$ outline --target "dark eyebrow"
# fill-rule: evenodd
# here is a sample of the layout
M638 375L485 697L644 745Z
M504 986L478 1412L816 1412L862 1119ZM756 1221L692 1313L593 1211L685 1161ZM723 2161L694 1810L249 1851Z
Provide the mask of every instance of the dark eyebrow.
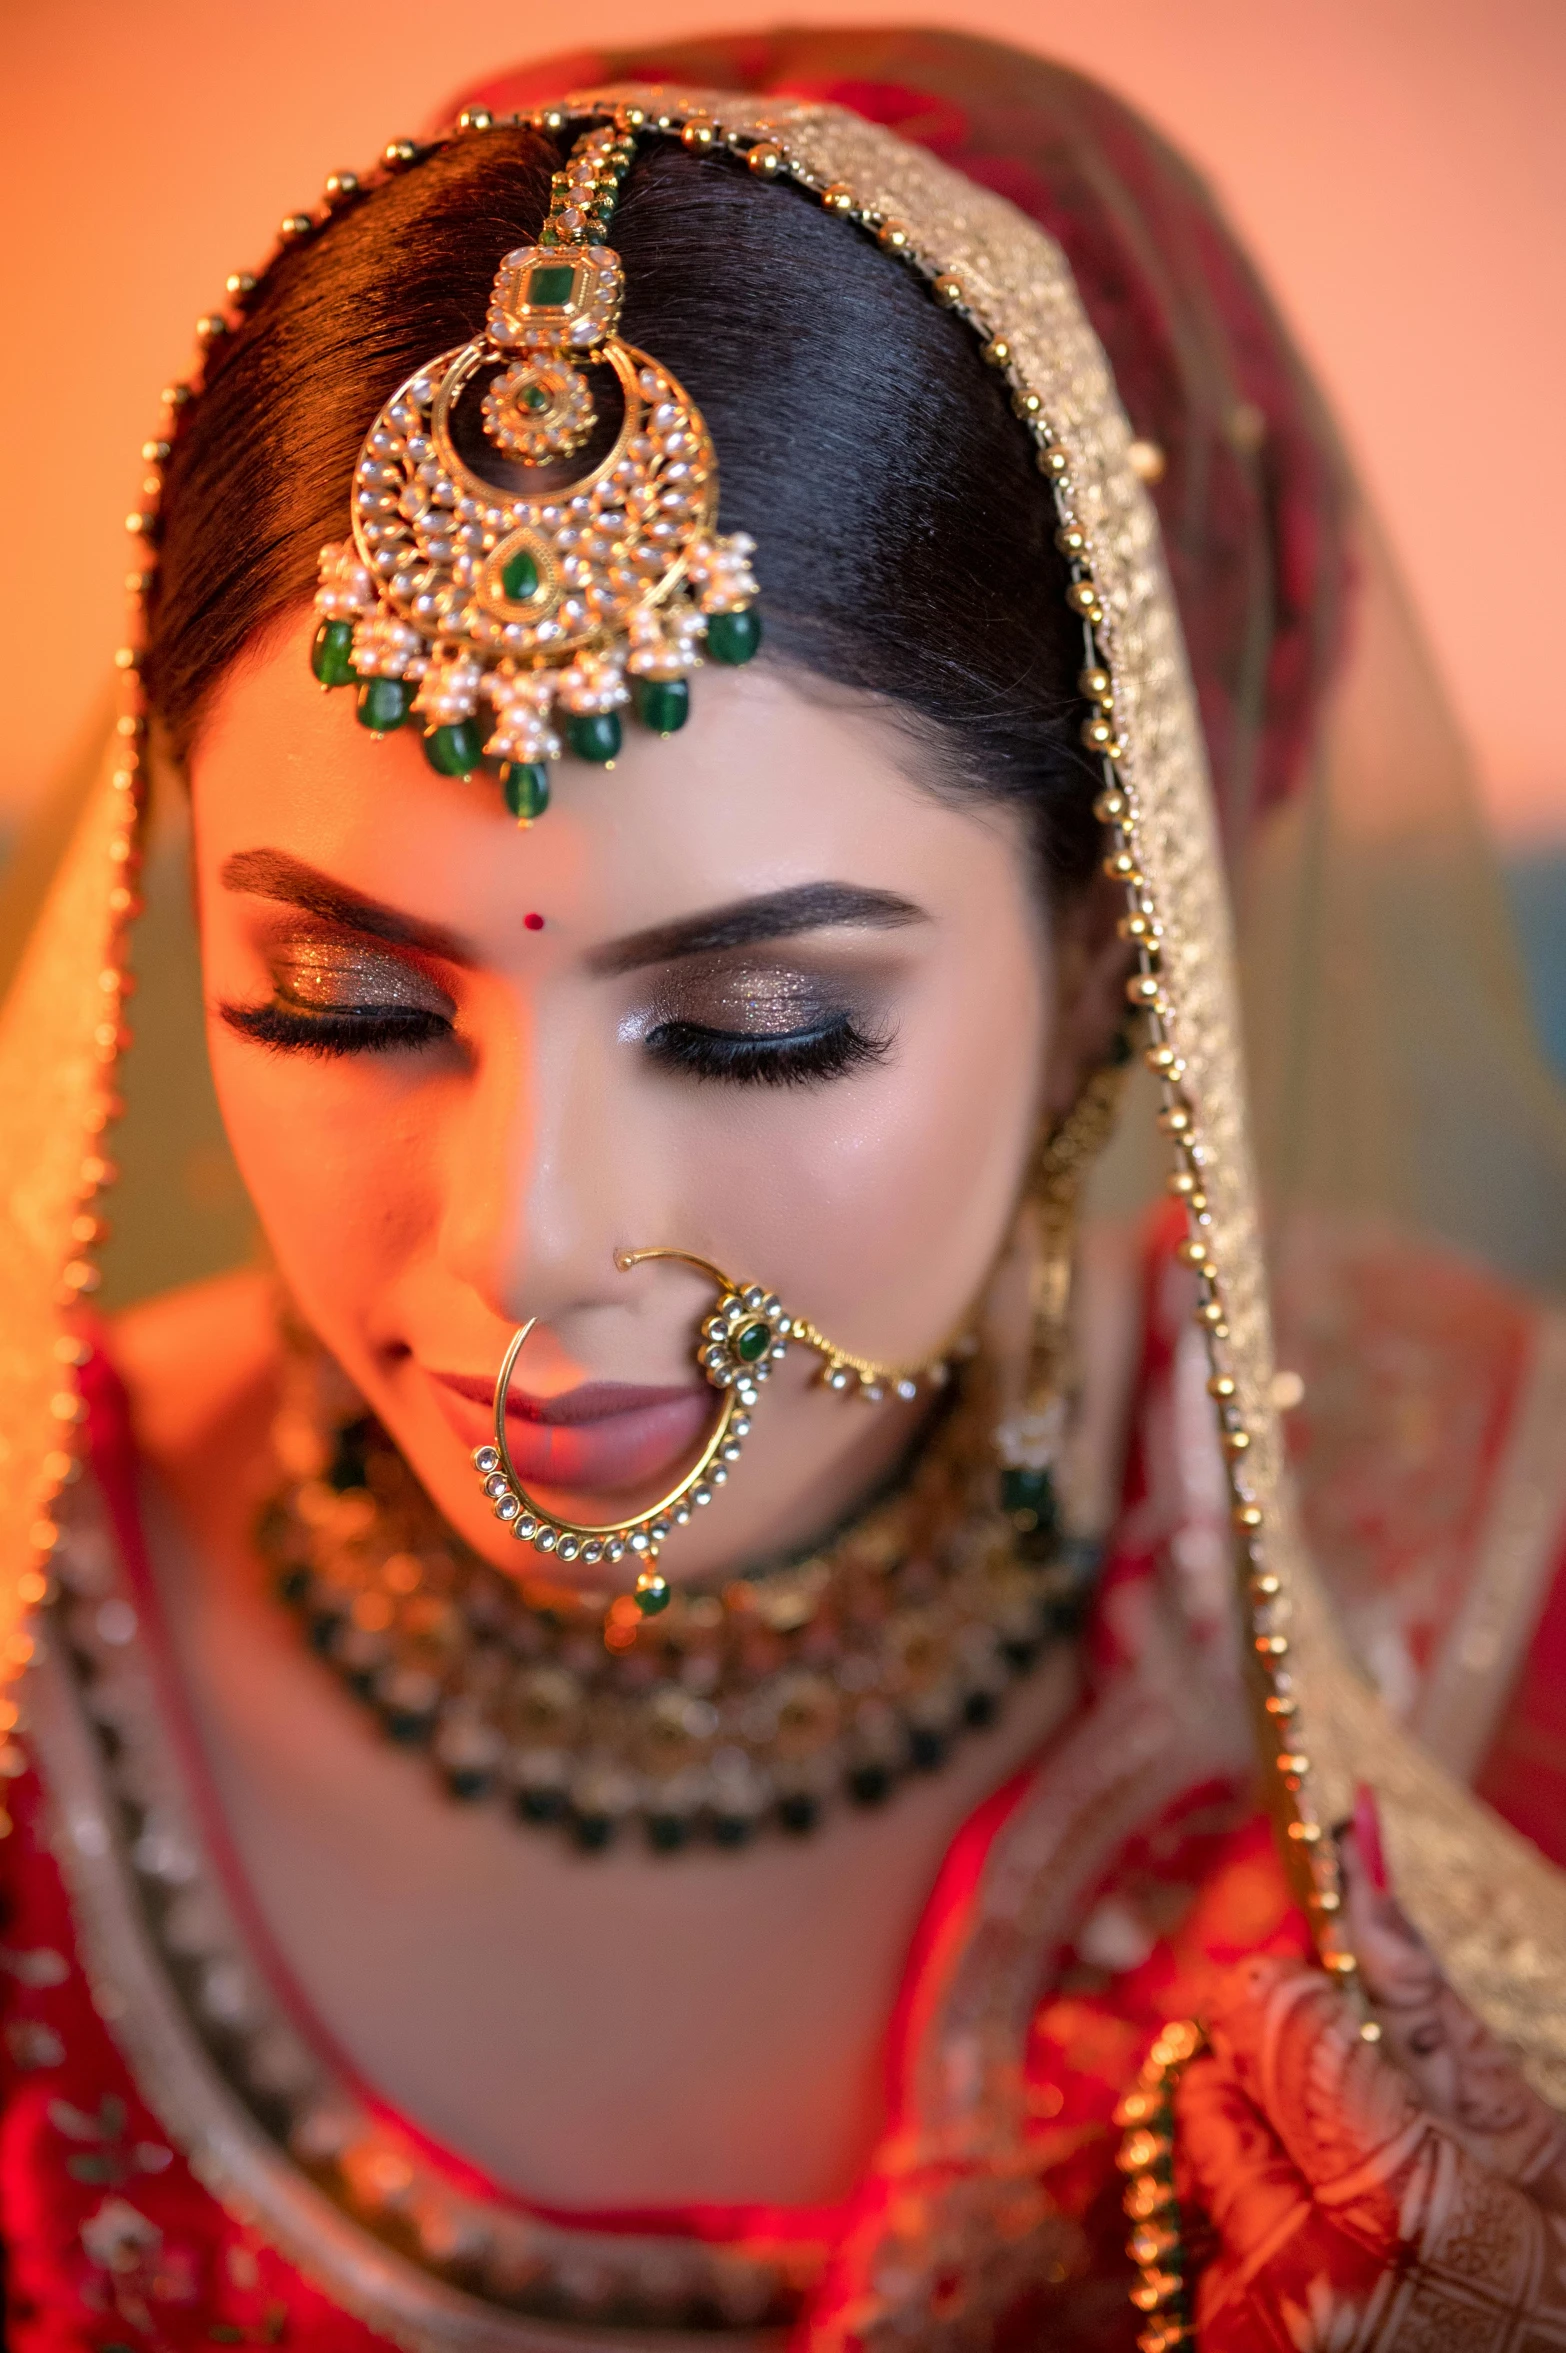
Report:
M590 953L587 968L599 976L614 976L649 965L775 940L824 927L850 925L888 930L929 920L924 910L893 892L830 882L816 882L758 896L639 932Z
M452 963L470 964L476 960L472 946L440 926L426 923L361 893L285 853L269 848L233 853L219 871L223 888L290 904L312 914L397 945L413 947Z

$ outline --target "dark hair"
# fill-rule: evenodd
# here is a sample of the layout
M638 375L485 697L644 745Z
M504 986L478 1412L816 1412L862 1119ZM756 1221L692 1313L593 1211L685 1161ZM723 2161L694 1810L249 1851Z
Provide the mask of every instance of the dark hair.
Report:
M1083 881L1097 852L1096 769L1079 746L1081 633L1067 613L1052 501L998 377L982 363L971 329L937 305L912 273L793 187L763 187L729 157L698 157L660 140L636 161L612 229L628 278L622 333L672 369L704 412L719 451L722 527L754 534L769 651L834 683L876 694L937 750L937 782L1024 806L1048 883L1058 889ZM162 548L146 666L149 694L175 755L187 755L211 695L248 639L313 590L320 545L345 533L353 467L374 413L400 380L479 330L500 255L537 234L560 153L541 133L520 127L461 138L374 190L274 264L237 331L221 340L168 461Z

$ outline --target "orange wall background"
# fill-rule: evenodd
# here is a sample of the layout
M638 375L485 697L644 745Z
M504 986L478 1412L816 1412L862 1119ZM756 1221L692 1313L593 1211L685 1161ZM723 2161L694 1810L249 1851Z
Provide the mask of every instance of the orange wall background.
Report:
M1566 537L1566 4L1561 0L1094 0L953 0L948 8L818 3L798 13L814 23L945 21L1052 52L1107 80L1151 115L1200 162L1257 255L1327 384L1420 602L1474 744L1495 825L1513 841L1566 839L1566 694L1562 694L1562 552ZM504 11L426 0L6 0L0 10L0 304L9 358L0 375L0 443L7 456L10 561L0 571L9 680L0 756L0 827L22 816L84 733L117 641L126 513L160 385L186 364L192 322L332 168L361 165L486 67L575 42L775 22L771 0L597 0L591 13L531 5Z

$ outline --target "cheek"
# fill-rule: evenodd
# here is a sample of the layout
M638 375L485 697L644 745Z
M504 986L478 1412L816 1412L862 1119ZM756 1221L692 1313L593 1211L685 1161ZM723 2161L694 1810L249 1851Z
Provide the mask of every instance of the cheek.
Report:
M211 1060L223 1118L240 1170L280 1271L307 1314L335 1332L362 1322L375 1292L428 1232L438 1207L435 1141L437 1123L422 1115L420 1098L373 1064L322 1061L268 1054L214 1022L209 1029Z
M705 1152L691 1187L712 1231L743 1267L844 1344L892 1361L914 1361L937 1349L972 1308L1002 1247L1034 1131L1046 1030L1038 977L1019 971L1002 993L981 970L966 989L931 980L905 1009L887 1063L853 1081L809 1093L781 1090L746 1111L744 1143Z

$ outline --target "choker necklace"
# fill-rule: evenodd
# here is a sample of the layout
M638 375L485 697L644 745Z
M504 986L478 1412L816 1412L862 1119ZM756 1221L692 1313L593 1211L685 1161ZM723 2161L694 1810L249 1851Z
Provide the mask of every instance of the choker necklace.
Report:
M314 1342L294 1332L275 1437L285 1481L263 1510L257 1537L280 1598L298 1614L310 1643L397 1744L420 1748L454 1800L502 1804L520 1824L552 1826L583 1850L600 1850L633 1823L657 1852L701 1842L738 1849L765 1828L805 1835L841 1800L873 1806L910 1775L938 1770L964 1733L993 1723L1009 1686L1031 1670L1051 1643L1077 1628L1098 1567L1098 1545L1062 1534L1035 1494L1017 1511L964 1379L900 1481L818 1547L703 1591L677 1587L659 1618L645 1618L634 1600L492 1569L441 1518L390 1439Z

